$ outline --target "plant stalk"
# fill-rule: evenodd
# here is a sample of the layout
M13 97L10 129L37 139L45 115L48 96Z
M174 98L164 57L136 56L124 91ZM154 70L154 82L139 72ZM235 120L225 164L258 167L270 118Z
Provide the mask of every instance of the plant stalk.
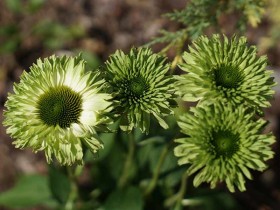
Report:
M124 188L128 182L130 178L130 170L133 163L134 154L135 150L135 146L134 133L132 130L128 135L128 152L124 166L123 170L118 183L118 187L120 188Z
M65 206L65 210L75 210L75 201L77 200L78 196L78 189L75 174L72 167L71 166L67 166L67 171L70 182L70 191L67 202L66 202Z
M168 148L169 148L167 144L163 149L161 153L160 157L155 170L154 170L152 179L149 183L149 184L144 193L145 197L146 196L150 195L156 186L159 176L160 172L160 170L168 153Z

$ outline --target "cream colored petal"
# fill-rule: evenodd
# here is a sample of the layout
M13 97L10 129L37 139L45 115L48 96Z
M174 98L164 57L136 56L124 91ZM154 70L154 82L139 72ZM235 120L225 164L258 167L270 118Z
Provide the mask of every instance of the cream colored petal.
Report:
M83 77L79 77L79 81L78 79L75 83L71 84L71 88L75 91L80 93L81 92L87 87L87 78Z
M83 111L81 114L80 121L83 125L84 124L88 125L93 126L97 124L97 117L95 112L93 111Z
M75 123L71 125L72 130L75 136L78 137L84 137L86 136L88 132L84 129L85 128L77 123Z
M90 97L85 97L83 94L83 101L82 109L88 111L88 110L93 111L99 112L97 111L101 110L105 110L111 103L105 100L111 99L110 98L112 97L108 94L91 94Z

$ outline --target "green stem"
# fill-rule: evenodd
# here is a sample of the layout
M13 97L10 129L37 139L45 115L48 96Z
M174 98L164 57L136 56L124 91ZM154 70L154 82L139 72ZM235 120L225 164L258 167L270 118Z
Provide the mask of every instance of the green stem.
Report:
M183 38L179 44L178 42L178 45L176 47L176 55L173 60L171 64L170 73L170 75L173 75L176 68L178 64L182 62L182 52L185 41L186 43L187 37L187 36Z
M170 207L174 205L175 205L173 209L174 210L181 210L182 208L182 201L184 197L186 191L187 185L188 171L186 171L183 175L181 179L181 183L179 191L173 196L169 198L165 201L165 205L166 207Z
M182 201L184 197L186 190L187 184L188 172L186 171L183 175L181 180L181 184L180 189L177 195L178 195L175 207L175 210L181 210L182 208Z
M133 159L135 150L134 133L132 130L128 135L128 152L124 166L123 170L118 183L118 187L121 188L125 187L130 178L130 174L131 170L130 170L133 163Z
M160 170L168 153L168 148L170 147L166 146L165 146L162 151L158 162L156 167L153 173L153 175L152 179L149 183L149 184L144 193L145 197L146 196L150 195L156 186L159 176L160 172Z
M173 75L176 68L179 62L180 63L182 60L182 55L181 54L177 54L171 64L170 73L170 75Z
M73 172L73 168L72 168L69 166L67 166L68 178L69 176L70 184L70 191L67 202L66 202L65 206L65 210L74 210L75 208L75 202L78 196L78 189L76 181L75 173Z

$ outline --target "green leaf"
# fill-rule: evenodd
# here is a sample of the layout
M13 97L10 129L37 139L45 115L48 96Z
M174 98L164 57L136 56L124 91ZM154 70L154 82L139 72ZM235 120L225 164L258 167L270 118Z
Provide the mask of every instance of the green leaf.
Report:
M141 168L143 167L149 162L150 158L150 157L154 152L156 146L154 145L159 144L163 144L165 140L164 141L164 137L158 136L155 136L151 137L139 142L137 145L138 145L137 153L137 157L138 167Z
M161 144L165 142L165 141L164 137L160 136L155 136L148 138L139 142L138 145L140 146L144 146L152 144Z
M14 188L0 194L0 206L2 205L11 208L25 208L35 206L40 204L41 205L46 205L50 204L51 205L55 203L53 199L52 198L48 185L47 178L43 176L39 175L27 175L19 178L19 179L14 187Z
M182 202L183 206L193 207L195 209L212 210L216 210L218 205L220 209L224 209L231 210L238 209L242 209L234 199L230 193L221 192L213 190L211 191L202 189L197 192L198 194L193 197L188 198L183 200ZM197 207L197 208L194 207L198 206Z
M67 176L59 170L53 166L50 166L49 169L49 179L50 189L55 199L56 198L61 204L65 204L68 198L70 191L70 182Z
M79 37L83 34L83 29L79 25L75 25L65 26L60 23L51 21L52 20L47 19L42 21L41 21L36 25L34 26L32 30L34 35L37 36L42 39L44 45L49 48L52 49L56 49L62 46L66 43L72 41L74 38ZM48 30L51 28L53 30ZM79 28L79 30L76 29Z
M110 194L107 200L106 201L104 208L106 210L142 210L143 208L143 202L140 190L136 187L131 186L131 187L121 190L117 190Z
M100 58L99 60L98 56L93 53L92 52L80 49L76 49L75 51L78 55L80 52L82 57L87 63L86 68L89 68L86 70L92 70L92 71L99 67L101 63Z
M165 30L161 30L158 37L154 37L153 40L145 45L143 46L148 46L146 47L159 43L170 43L170 47L173 46L178 46L184 43L187 38L187 31L186 29L182 29L175 32L170 32Z
M36 12L38 10L44 5L45 1L46 0L29 0L28 3L28 10L32 13Z
M0 36L2 39L2 41L0 47L0 54L9 53L14 52L18 47L20 43L20 32L17 25L11 24L7 25L5 25L0 27Z
M116 180L118 179L122 171L126 156L125 157L125 152L123 147L119 144L114 144L114 146L111 151L109 156L105 160L107 161L105 162L108 169L108 172L111 176L113 178ZM116 141L120 140L117 137Z
M100 150L99 154L100 154L98 158L99 161L103 160L110 152L115 142L116 133L103 133L99 135L99 136L101 140L104 144L104 149L102 150Z
M165 186L169 187L173 187L180 182L181 178L183 175L185 171L185 169L184 168L180 168L180 169L173 172L167 175L165 179L164 180Z
M174 155L172 150L170 150L165 158L165 160L160 169L160 172L163 173L177 167L177 159ZM164 148L163 144L162 146L155 147L153 148L153 152L150 153L149 158L149 163L150 171L152 172L156 169L159 159Z
M19 45L19 41L15 39L11 39L9 40L8 40L2 44L1 43L0 50L0 54L10 53L15 52Z
M152 144L148 144L142 147L139 147L137 154L137 157L138 167L141 168L143 167L148 163L150 155L153 151L154 145Z
M18 13L21 11L22 7L21 0L5 0L5 1L7 8L13 12Z

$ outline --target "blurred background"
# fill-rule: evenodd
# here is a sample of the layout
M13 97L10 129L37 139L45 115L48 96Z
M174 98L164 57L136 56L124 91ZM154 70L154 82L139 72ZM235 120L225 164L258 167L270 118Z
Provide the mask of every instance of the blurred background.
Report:
M19 78L23 70L27 70L39 57L43 58L55 54L68 54L75 55L81 52L83 56L87 61L90 68L94 69L100 65L117 49L121 49L127 52L132 46L141 46L148 42L157 35L160 29L176 30L182 25L172 22L160 16L165 13L184 8L187 1L182 0L59 0L0 0L0 99L1 103L0 118L2 123L3 108L8 92L12 92L12 86L14 82L19 82ZM269 68L275 70L275 80L278 81L277 92L270 108L266 110L266 118L271 122L266 130L272 130L279 140L280 130L280 78L280 4L278 0L269 0L264 17L258 27L249 27L246 33L249 43L258 46L259 54L268 56ZM243 193L238 192L230 195L229 202L236 202L241 209L275 210L280 209L280 148L278 142L273 147L276 154L273 160L269 161L269 168L263 173L253 172L254 180L246 183L247 191ZM11 189L23 175L34 174L46 175L49 171L43 153L34 154L29 150L21 150L15 149L10 138L5 133L5 129L1 124L0 129L0 210L7 210L1 204L1 193ZM228 34L234 34L234 29L230 27L237 21L234 15L222 16L219 22L226 27ZM79 181L85 184L89 177L86 169ZM18 208L22 209L32 209L36 210L51 209L51 207L38 206L33 208ZM164 46L158 43L152 47L156 53ZM171 50L167 53L171 61L175 53ZM39 178L38 183L46 181ZM28 187L24 187L20 190L28 190ZM40 193L40 185L36 193Z

